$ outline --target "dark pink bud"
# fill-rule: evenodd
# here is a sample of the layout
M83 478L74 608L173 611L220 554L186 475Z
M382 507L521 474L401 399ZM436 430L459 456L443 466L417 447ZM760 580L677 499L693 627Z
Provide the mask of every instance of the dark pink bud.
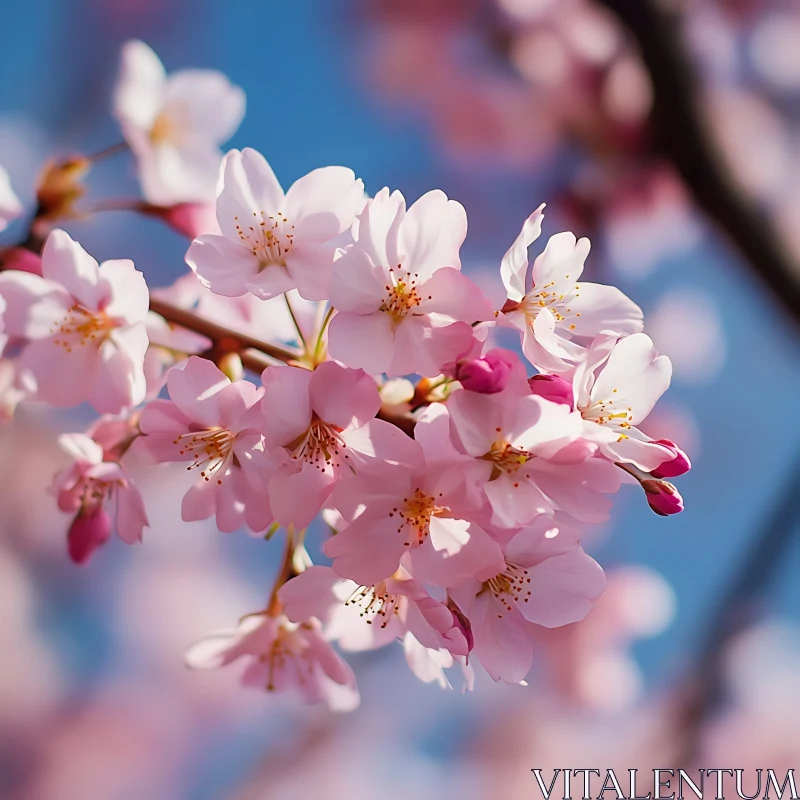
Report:
M675 458L664 462L656 469L651 472L653 478L671 478L680 476L688 472L691 468L691 463L687 455L673 442L667 439L654 440L654 444L659 444L673 452L675 454Z
M453 626L462 632L467 644L467 654L472 651L474 644L474 637L472 633L470 620L464 614L459 607L448 595L446 602L446 606L451 612L453 619Z
M683 500L680 494L674 485L665 481L648 479L642 481L641 485L645 492L648 503L653 511L662 516L668 516L681 512L684 508Z
M2 264L3 269L22 271L38 275L42 275L42 269L41 256L23 247L16 247L8 249L3 255Z
M572 408L574 403L574 398L572 384L560 376L547 374L538 374L531 377L528 381L532 394L536 395L555 403L564 404Z
M109 516L101 507L97 508L89 512L80 512L73 521L67 536L69 557L77 564L85 564L96 549L102 545L109 539L111 531L111 521Z
M514 362L511 355L501 350L497 349L489 352L484 357L470 360L460 363L456 369L456 377L461 383L464 389L478 393L491 394L500 392L505 388L514 367Z

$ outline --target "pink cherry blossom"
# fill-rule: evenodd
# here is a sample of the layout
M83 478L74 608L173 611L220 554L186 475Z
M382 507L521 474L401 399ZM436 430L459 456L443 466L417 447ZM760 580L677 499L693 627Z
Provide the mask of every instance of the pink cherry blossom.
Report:
M576 532L567 526L548 517L540 517L531 526L516 533L504 547L504 564L498 572L482 579L473 579L449 588L450 595L470 620L475 641L474 654L494 680L516 683L523 681L531 666L534 652L528 628L533 623L547 627L561 626L583 619L605 587L605 577L599 565L583 551L579 544Z
M363 185L351 170L341 167L320 168L299 179L284 193L270 166L261 154L247 147L244 151L232 150L225 156L222 169L221 190L217 199L217 218L223 235L203 235L194 240L186 255L186 261L206 287L219 294L234 297L249 292L262 299L269 299L295 288L308 300L326 300L333 261L343 233L349 231L356 214L364 205Z
M333 567L337 574L369 587L396 573L402 559L412 575L420 581L441 586L492 567L500 557L500 550L487 532L471 518L457 461L449 465L431 460L429 452L429 462L420 467L396 466L376 473L343 479L333 492L331 503L349 523L326 542L325 553L334 560Z
M301 621L313 616L321 621L326 639L338 642L344 650L362 650L378 648L403 637L409 631L426 647L447 650L454 655L468 655L466 637L454 623L453 614L444 604L433 599L419 582L414 579L402 568L391 577L370 586L361 586L351 580L343 579L329 567L312 566L283 586L278 595L290 620Z
M453 392L446 405L451 418L453 434L463 452L472 457L472 466L463 476L481 490L489 504L493 523L508 528L528 524L537 514L551 513L558 508L585 521L600 521L606 517L608 503L600 494L618 490L619 479L613 466L590 458L594 450L579 443L583 428L582 418L567 405L554 403L530 393L525 380L511 382L502 393L487 395L464 391Z
M358 705L359 697L352 670L323 637L319 622L313 618L295 624L281 614L274 615L263 613L246 615L235 629L218 631L191 647L185 655L187 666L198 669L214 669L226 666L242 658L248 663L241 677L243 686L273 692L297 691L308 704L326 703L333 711L350 711Z
M366 205L353 228L354 242L334 264L330 300L338 312L330 327L330 352L332 357L351 367L363 369L370 374L385 373L394 376L415 373L428 376L439 375L444 364L454 361L468 349L473 338L471 323L494 318L491 306L476 285L460 272L459 249L466 235L467 223L464 207L437 190L426 193L407 210L403 194L384 189Z
M421 458L414 442L396 427L375 417L382 404L375 381L361 370L352 370L328 361L312 372L299 367L269 367L262 375L264 390L264 415L263 430L266 449L280 464L269 483L270 502L276 521L283 525L294 524L296 528L305 528L317 514L340 477L372 468L377 463L413 463Z
M576 406L586 424L584 437L599 443L601 452L612 461L629 463L645 471L650 471L677 457L677 450L654 442L637 427L648 415L659 398L669 386L672 372L671 363L667 357L656 353L651 338L640 332L617 341L615 337L598 337L588 350L586 358L575 371L573 382Z
M215 516L220 531L231 532L246 524L254 533L263 530L273 521L265 491L265 472L268 468L261 445L259 400L264 392L244 379L233 383L210 361L192 355L182 368L174 368L166 378L170 400L157 399L147 405L141 415L142 447L158 462L188 462L187 470L197 472L198 479L183 498L182 517L184 521L200 520Z
M10 181L7 171L2 167L0 167L0 231L5 230L9 222L19 217L23 211L22 205L13 190Z
M0 291L9 306L4 315L5 332L24 343L19 360L20 369L28 371L36 383L35 398L58 407L70 407L88 400L100 413L117 413L142 401L146 390L143 364L148 342L145 321L148 311L148 291L143 276L129 260L107 261L100 265L62 230L55 230L49 235L43 251L41 277L27 272L8 271L0 274Z
M59 440L60 446L73 458L73 463L55 477L51 490L57 497L60 510L75 515L68 534L69 554L76 563L85 563L96 549L109 538L112 522L106 508L113 508L113 526L122 540L129 544L141 542L143 528L149 525L143 501L140 493L124 466L110 454L106 454L102 445L85 433L62 434Z
M244 114L245 96L240 88L232 85L223 74L213 70L185 69L168 76L157 55L144 42L133 40L123 46L120 76L115 90L114 111L127 141L137 158L143 194L149 202L164 206L187 202L213 202L222 154L219 148L237 129Z
M517 239L503 258L501 272L508 298L503 310L503 320L521 331L525 355L535 366L548 371L557 371L566 364L575 364L582 359L583 348L575 337L592 337L602 331L623 335L639 332L643 327L641 310L616 287L579 281L590 246L588 239L577 240L572 233L560 233L551 237L543 253L536 258L531 271L532 287L527 290L528 248L540 235L544 206L540 206L526 221Z

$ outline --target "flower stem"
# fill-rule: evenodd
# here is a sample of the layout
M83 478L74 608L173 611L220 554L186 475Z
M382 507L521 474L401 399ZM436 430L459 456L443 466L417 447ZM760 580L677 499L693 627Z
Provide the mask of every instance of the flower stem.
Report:
M110 157L118 153L123 152L129 149L127 142L122 141L107 147L85 158L93 163Z
M288 310L295 328L296 329L304 350L304 354L310 355L308 345L301 328L296 317L287 293L284 293L284 297L286 304Z

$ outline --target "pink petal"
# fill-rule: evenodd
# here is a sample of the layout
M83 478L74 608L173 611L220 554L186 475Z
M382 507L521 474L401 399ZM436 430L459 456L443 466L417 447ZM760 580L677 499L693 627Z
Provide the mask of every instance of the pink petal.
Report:
M450 199L441 190L433 190L420 197L409 209L399 229L399 246L404 268L419 276L418 280L425 281L437 270L443 267L460 268L459 250L467 234L467 217L463 205Z
M264 390L262 405L264 420L263 432L265 437L265 446L267 450L289 445L308 430L312 420L312 410L309 390L313 373L302 368L277 366L267 368L262 375Z
M228 152L223 160L222 171L223 188L217 199L217 216L220 227L224 235L233 242L239 242L236 223L243 225L252 217L253 213L273 215L282 209L284 202L284 193L270 166L261 154L251 148L246 148L241 152L235 149Z
M301 623L313 617L317 618L324 624L328 622L334 609L343 604L334 592L334 586L342 582L342 578L329 567L321 566L312 566L283 585L279 592L279 598L284 606L284 612L291 621Z
M369 374L379 374L389 369L394 353L394 333L391 319L388 314L377 311L367 315L340 312L332 320L329 327L329 352L331 357L351 368L362 369Z
M143 528L149 525L144 503L140 492L133 482L129 478L126 486L120 487L117 491L116 528L117 534L125 543L134 544L141 541Z
M55 228L46 240L42 254L42 274L44 278L60 284L87 309L93 311L98 310L109 294L108 287L99 280L100 276L98 264L86 251L63 230Z
M318 513L333 488L335 477L330 469L324 472L311 464L304 463L299 471L295 470L294 465L284 467L278 470L270 481L269 488L270 505L276 521L281 525L286 526L293 523L298 530L306 528Z
M508 299L518 302L523 298L526 292L526 279L528 267L528 247L541 235L541 228L544 216L543 212L544 204L543 204L530 215L523 225L521 232L503 258L501 264L501 277L507 292Z
M334 559L333 568L340 577L348 578L360 585L371 586L393 574L397 570L404 548L404 532L398 533L397 517L389 517L388 514L377 517L363 513L346 528L326 541L324 548L326 555Z
M554 282L556 289L564 288L578 281L584 269L584 263L590 249L590 241L585 238L576 241L576 237L571 232L562 232L550 237L543 253L535 259L532 271L533 286L540 289L545 286Z
M258 274L258 258L244 245L223 236L207 234L194 239L185 256L186 263L196 274L202 285L218 294L231 297L240 296L246 292L245 284L254 279ZM276 280L276 294L280 294L279 286Z
M605 588L605 577L602 568L579 547L570 552L550 558L535 566L528 569L529 580L528 589L531 593L527 603L519 602L517 606L527 620L551 628L583 620Z
M92 345L74 347L69 350L55 343L51 338L28 343L19 360L20 369L29 370L36 380L37 389L35 397L56 407L69 407L77 405L86 400L89 393L94 385L101 362L101 358L97 347Z
M213 427L220 424L219 396L222 389L230 385L230 381L210 360L192 355L182 367L171 370L166 381L170 397L177 406L189 419L206 427Z
M294 233L298 240L317 242L329 241L350 227L364 202L363 185L349 168L331 166L316 169L296 181L286 193L284 211L291 224L295 225Z
M149 291L143 274L135 268L133 262L129 260L109 260L99 266L100 279L110 286L110 300L103 309L110 317L119 319L131 324L146 321L149 307Z
M437 270L431 277L420 286L419 291L422 301L417 309L418 313L430 314L435 325L439 325L459 321L470 323L494 319L494 312L491 304L477 285L455 268L446 267Z
M361 370L348 369L333 362L327 362L320 365L312 374L308 388L312 408L322 420L343 429L360 427L375 417L381 406L381 400L375 380Z
M377 311L382 303L386 294L387 276L387 268L379 264L374 264L369 255L357 244L347 249L333 264L330 297L331 304L340 312L353 312L364 315Z

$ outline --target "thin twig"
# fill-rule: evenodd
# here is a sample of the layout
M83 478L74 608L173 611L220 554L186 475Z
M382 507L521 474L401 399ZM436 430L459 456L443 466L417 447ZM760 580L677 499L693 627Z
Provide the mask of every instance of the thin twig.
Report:
M225 340L233 341L242 349L250 349L285 363L293 362L299 358L300 354L233 330L205 319L193 312L179 307L151 295L150 302L150 310L162 316L169 322L184 327L207 337L217 344Z

